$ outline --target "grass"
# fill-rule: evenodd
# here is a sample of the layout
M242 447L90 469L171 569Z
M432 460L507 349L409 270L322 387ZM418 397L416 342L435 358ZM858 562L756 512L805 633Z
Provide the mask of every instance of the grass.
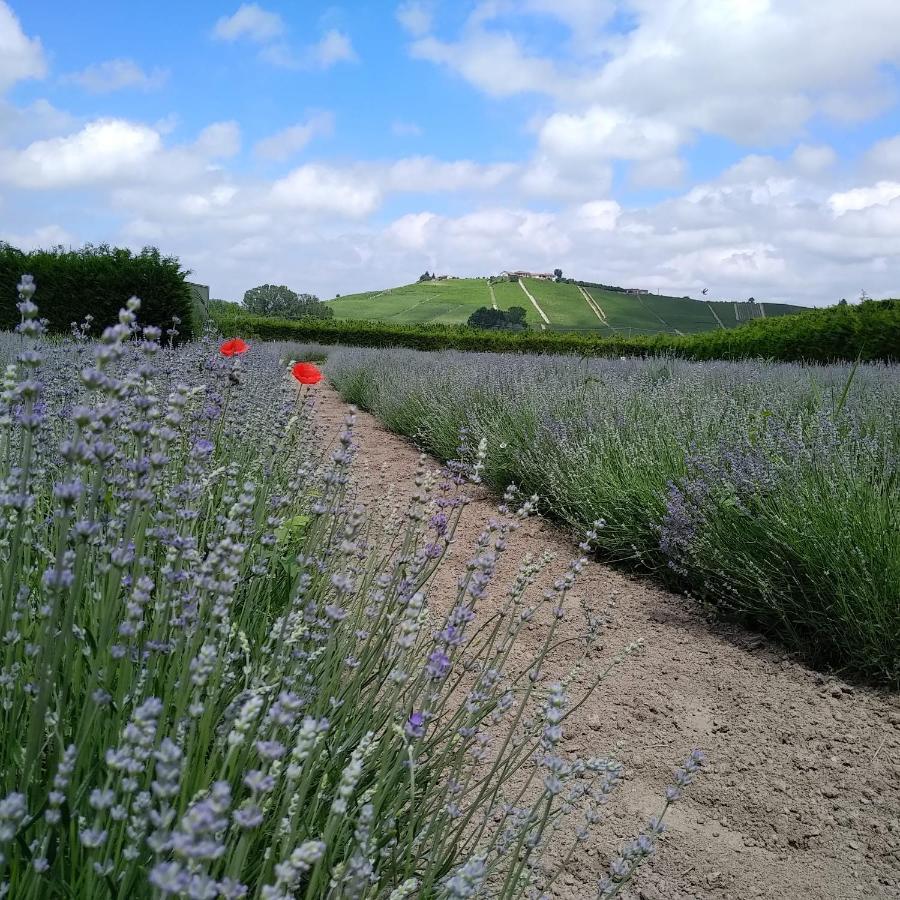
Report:
M900 453L900 368L876 365L817 367L755 363L689 363L667 358L621 361L485 354L392 352L343 349L330 354L327 373L346 399L374 412L392 429L408 435L439 456L451 454L461 428L486 441L485 476L501 490L512 483L541 496L547 511L580 530L603 519L593 546L606 559L654 574L717 605L722 611L771 634L814 663L892 685L900 685L900 499L897 464Z
M585 288L605 312L608 325L600 322L587 303L576 284L524 278L524 283L550 319L550 329L620 334L624 336L656 333L685 334L734 327L738 324L734 303L719 302L711 304L691 299L653 295L636 295L593 288ZM453 279L418 283L380 291L350 295L328 301L338 319L377 321L396 324L463 324L478 306L490 306L490 294L486 279ZM541 319L517 282L499 281L493 285L498 307L502 309L518 304L526 309L531 327L538 330ZM803 312L803 307L766 303L766 316ZM743 302L736 305L744 321L760 314L760 307Z
M491 305L487 281L483 279L458 279L460 280L431 281L394 288L381 292L350 295L328 302L337 318L416 324L437 323L443 324L464 323L477 308Z

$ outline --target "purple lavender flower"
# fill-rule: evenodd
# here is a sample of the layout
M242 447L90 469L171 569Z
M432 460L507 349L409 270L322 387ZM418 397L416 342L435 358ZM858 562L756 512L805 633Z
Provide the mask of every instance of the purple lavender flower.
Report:
M404 729L408 737L413 738L420 738L424 736L426 724L426 718L424 713L415 711L409 716Z

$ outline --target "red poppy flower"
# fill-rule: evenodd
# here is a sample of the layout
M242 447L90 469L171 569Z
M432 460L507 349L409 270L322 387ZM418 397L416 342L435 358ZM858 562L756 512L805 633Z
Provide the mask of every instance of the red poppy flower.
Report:
M246 353L251 348L243 339L237 338L227 340L221 344L220 349L221 356L230 357Z
M298 362L292 367L291 372L294 378L302 384L309 385L315 384L322 380L323 376L321 372L316 366L311 363L305 362Z

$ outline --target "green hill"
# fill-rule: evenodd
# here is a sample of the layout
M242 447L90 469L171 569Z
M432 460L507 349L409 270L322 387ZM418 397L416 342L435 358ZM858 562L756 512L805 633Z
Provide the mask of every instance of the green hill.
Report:
M688 298L607 290L582 284L525 278L521 281L499 281L492 284L483 278L427 281L384 290L350 295L327 301L338 319L366 320L400 324L462 324L478 307L495 305L502 310L516 305L525 308L531 328L554 331L592 331L608 335L655 334L659 333L684 334L732 328L754 318L766 318L804 311L804 307L781 304L739 302L710 302Z

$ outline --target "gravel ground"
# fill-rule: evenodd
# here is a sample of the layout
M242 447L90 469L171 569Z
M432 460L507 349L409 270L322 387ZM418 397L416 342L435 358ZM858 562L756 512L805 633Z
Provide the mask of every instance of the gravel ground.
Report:
M810 670L758 635L711 619L696 602L591 561L570 598L606 618L606 635L597 665L634 640L644 638L646 651L624 661L567 726L565 749L590 754L611 753L625 765L628 777L608 807L609 821L569 865L555 891L562 898L594 898L594 885L611 852L656 813L673 767L696 745L710 758L703 775L667 816L669 829L656 858L646 865L626 897L647 900L786 898L793 900L900 898L900 699ZM419 452L410 442L385 430L372 416L359 412L355 430L359 448L356 484L360 497L372 510L410 493ZM514 537L496 583L499 595L522 555L550 550L556 557L549 578L580 553L571 534L539 518L528 521ZM448 564L429 601L439 609L482 526L495 512L495 499L482 489L466 511ZM334 434L350 408L324 383L317 388L319 415L325 434ZM536 644L541 638L539 625L524 640ZM564 669L568 661L562 655L552 663Z

